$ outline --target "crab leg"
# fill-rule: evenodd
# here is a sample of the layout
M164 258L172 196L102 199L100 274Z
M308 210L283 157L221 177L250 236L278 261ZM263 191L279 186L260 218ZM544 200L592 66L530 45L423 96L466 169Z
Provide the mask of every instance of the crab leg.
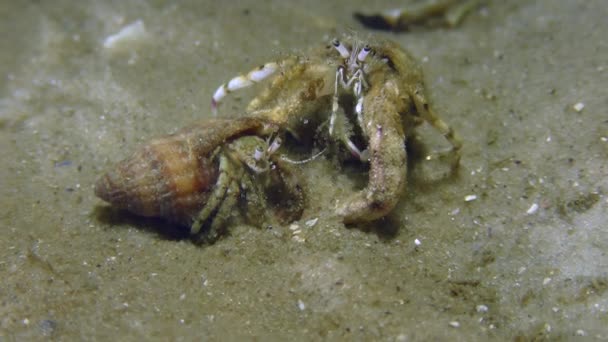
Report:
M199 233L202 227L214 210L221 206L231 181L229 174L229 168L228 164L229 162L225 156L221 155L219 162L219 174L215 188L210 198L203 208L198 214L191 227L190 234L195 235Z
M226 198L222 202L218 208L217 213L214 218L207 233L199 236L199 243L201 239L205 239L207 241L212 242L218 239L222 232L222 229L232 213L232 209L237 207L238 198L238 194L240 193L239 185L236 181L232 181L230 185L227 189Z
M329 136L333 136L334 127L338 109L339 109L339 86L340 82L344 83L343 78L343 68L339 68L337 72L336 71L335 82L334 93L332 97L332 109L330 117L329 128Z
M333 137L334 133L335 122L339 108L339 92L340 88L347 90L352 86L354 94L358 99L355 109L359 125L362 126L363 100L362 92L363 84L363 78L361 70L358 70L346 83L343 78L344 69L340 67L336 73L334 93L332 99L332 111L330 115L329 126L329 133L330 137ZM366 154L359 149L344 132L343 134L342 141L351 153L360 160L366 162L367 158Z
M274 74L278 70L279 66L276 62L271 62L260 66L245 75L240 75L231 79L228 83L222 84L215 92L212 98L211 104L214 115L217 115L217 110L220 102L226 95L236 90L248 87L252 85L260 82Z
M435 114L430 107L423 94L422 90L417 89L412 96L415 105L418 112L421 113L422 118L443 135L452 146L452 150L450 152L450 157L454 159L450 160L452 170L457 169L459 165L462 145L462 142L460 138L455 132L451 126L450 126Z
M481 0L434 0L424 2L420 5L409 8L388 10L377 14L372 14L354 13L354 17L365 26L373 29L401 31L407 30L411 25L423 25L428 24L434 20L450 27L453 27L459 24L467 14L480 4Z

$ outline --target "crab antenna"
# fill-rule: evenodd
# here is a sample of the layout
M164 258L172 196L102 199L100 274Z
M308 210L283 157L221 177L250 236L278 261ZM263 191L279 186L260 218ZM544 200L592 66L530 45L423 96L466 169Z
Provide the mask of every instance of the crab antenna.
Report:
M267 63L251 71L246 75L240 75L231 79L228 83L222 84L215 92L212 98L211 105L213 114L217 116L217 109L222 99L228 94L236 90L248 87L265 79L275 73L278 69L278 64L274 62Z
M350 53L347 47L341 42L337 39L332 40L332 44L339 53L341 57L346 59L347 58L350 56Z
M363 152L349 139L347 139L346 142L347 143L347 147L353 156L357 157L359 160L364 161L364 152Z
M281 156L281 160L285 161L291 164L296 164L296 165L310 162L314 160L323 154L327 149L327 147L324 148L324 149L312 156L308 158L301 160L293 160L285 156Z
M371 48L369 45L365 45L364 47L359 53L357 57L358 61L363 62L366 58L371 50Z

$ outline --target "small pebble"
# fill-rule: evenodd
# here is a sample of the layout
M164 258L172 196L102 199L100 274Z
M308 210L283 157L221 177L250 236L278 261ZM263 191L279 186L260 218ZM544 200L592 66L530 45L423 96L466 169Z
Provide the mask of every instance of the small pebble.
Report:
M39 327L43 336L49 337L53 335L57 328L57 321L47 319L40 322Z
M457 321L453 321L449 322L449 325L454 328L458 328L460 327L460 323Z
M482 304L476 306L476 311L480 313L485 312L489 311L488 310L488 307L486 305Z
M306 307L304 302L302 300L298 299L297 304L298 308L302 311L305 310Z
M421 245L421 241L420 240L416 238L414 241L414 243L416 246L420 246Z
M580 102L579 102L574 105L573 104L573 108L575 111L580 113L584 108L585 107L584 103Z
M306 239L301 237L298 235L294 235L293 237L292 235L292 240L299 243L303 243L307 240Z

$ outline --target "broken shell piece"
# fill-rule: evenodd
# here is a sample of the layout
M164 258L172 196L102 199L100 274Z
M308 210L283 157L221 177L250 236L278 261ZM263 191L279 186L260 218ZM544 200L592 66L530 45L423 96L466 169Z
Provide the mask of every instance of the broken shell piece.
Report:
M131 43L142 40L146 34L146 30L144 24L142 20L138 20L124 27L116 34L108 36L105 40L103 44L104 48L116 50L117 49L123 49L128 47Z
M317 223L318 219L319 218L313 218L315 219L311 219L305 222L306 226L311 227L312 227Z
M464 200L467 202L473 201L477 199L477 196L473 194L474 195L468 195L464 197Z
M526 212L529 215L535 214L538 209L539 209L539 205L537 203L533 203L530 207Z
M580 102L579 102L575 104L574 103L573 108L575 111L580 113L584 108L585 107L584 103Z

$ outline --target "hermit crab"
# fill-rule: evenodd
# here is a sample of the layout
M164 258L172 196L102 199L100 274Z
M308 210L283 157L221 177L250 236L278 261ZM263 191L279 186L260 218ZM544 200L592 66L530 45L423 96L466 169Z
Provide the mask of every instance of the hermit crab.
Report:
M114 206L142 216L163 218L171 222L188 227L194 240L202 242L212 242L222 235L230 219L242 219L246 222L259 225L261 220L284 223L299 219L304 207L301 181L289 164L280 158L276 151L280 148L280 138L276 138L277 126L271 122L258 118L245 117L243 118L206 120L170 135L153 140L139 149L130 157L118 163L116 167L101 177L94 186L96 195Z
M452 147L449 155L453 171L458 167L460 156L461 142L452 129L432 111L427 97L421 69L404 49L395 43L387 40L372 39L363 41L351 36L345 36L342 40L334 39L330 44L313 49L307 56L289 56L279 61L265 64L244 75L238 76L218 88L212 98L212 109L215 113L226 95L236 90L256 84L268 78L274 78L269 86L250 102L246 111L248 115L277 123L281 128L297 137L302 137L306 131L303 127L314 122L320 127L328 126L326 131L331 145L339 145L363 162L369 164L368 186L340 202L334 211L347 223L353 223L376 220L388 214L395 206L403 192L406 180L406 143L415 128L424 122L429 123L445 137ZM341 120L347 124L338 125Z

